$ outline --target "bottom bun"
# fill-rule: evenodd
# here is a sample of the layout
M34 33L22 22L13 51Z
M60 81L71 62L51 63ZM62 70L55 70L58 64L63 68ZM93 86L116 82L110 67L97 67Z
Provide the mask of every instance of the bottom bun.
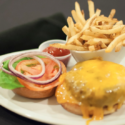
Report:
M78 104L68 103L63 103L61 104L63 108L64 108L68 111L75 114L80 115L85 115L83 114L82 113L81 108ZM104 107L103 109L104 111L104 115L106 115L110 114L114 112L118 109L118 104L115 104L112 109L113 110L110 110L109 112L108 107ZM91 116L94 114L89 114Z
M12 90L13 92L19 95L24 97L37 99L40 98L45 98L53 96L55 93L55 88L49 89L50 90L40 91L33 91L28 89L24 87L25 88L17 88Z

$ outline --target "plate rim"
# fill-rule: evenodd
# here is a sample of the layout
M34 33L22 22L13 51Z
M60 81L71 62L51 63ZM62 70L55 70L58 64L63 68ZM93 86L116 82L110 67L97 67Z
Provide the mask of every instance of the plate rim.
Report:
M61 120L61 124L57 119L56 123L54 118L53 120L53 117L50 118L49 116L49 120L45 117L47 116L42 115L37 113L24 108L18 105L17 105L6 98L1 95L3 94L0 94L0 106L1 106L7 109L12 112L17 114L21 116L35 121L43 123L52 124L65 125L69 125L68 121L70 121L66 119L62 121ZM32 51L30 50L34 51L38 50L37 47L36 49L32 49L19 51L9 53L2 55L0 55L0 59L2 57L6 58L6 56L12 55L14 54L21 53L29 51ZM120 119L119 123L116 125L122 124L125 124L125 119L120 120L122 119ZM106 123L111 125L115 125L113 121L104 121ZM86 121L84 119L83 122L79 122L79 123L84 125ZM97 121L95 122L97 123L95 124L100 125L100 121ZM36 116L39 116L37 115L42 116L42 119L38 119L40 118ZM14 108L13 108L9 105L12 105ZM78 123L77 119L75 123ZM103 121L102 119L101 122L103 122ZM24 113L25 111L26 113L26 114ZM95 125L94 122L93 125ZM16 106L17 108L15 108ZM18 108L18 110L16 109Z

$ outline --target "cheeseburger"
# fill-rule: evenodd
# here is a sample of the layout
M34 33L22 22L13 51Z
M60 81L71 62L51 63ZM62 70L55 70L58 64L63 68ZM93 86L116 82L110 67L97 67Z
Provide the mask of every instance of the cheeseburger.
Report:
M59 80L62 84L57 87L56 94L57 100L63 107L64 108L70 112L75 113L73 114L83 115L83 118L89 119L87 118L93 117L88 122L92 120L99 120L103 119L103 116L114 112L121 107L125 99L125 67L121 65L112 62L97 60L87 60L89 61L80 62L75 65L69 72L62 74Z

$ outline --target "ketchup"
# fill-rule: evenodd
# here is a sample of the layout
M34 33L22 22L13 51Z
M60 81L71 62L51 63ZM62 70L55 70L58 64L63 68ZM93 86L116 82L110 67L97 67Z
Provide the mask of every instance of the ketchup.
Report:
M70 51L66 49L57 48L53 47L48 47L44 49L43 52L47 52L52 55L56 57L60 56L64 56L70 54Z

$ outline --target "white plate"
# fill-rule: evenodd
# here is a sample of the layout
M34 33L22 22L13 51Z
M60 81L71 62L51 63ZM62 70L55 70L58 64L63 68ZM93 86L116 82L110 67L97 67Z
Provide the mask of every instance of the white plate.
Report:
M20 96L16 95L10 90L8 90L0 88L0 104L11 111L28 118L31 119L41 122L53 124L64 125L86 125L86 120L82 118L82 116L75 115L71 113L70 113L62 108L61 105L58 104L55 97L54 96L50 98L46 99L30 99L24 98ZM100 121L95 121L90 123L90 125L121 125L125 124L125 105L123 105L121 109L114 113L110 115L104 116L104 119ZM74 59L72 57L68 65L68 70L76 63ZM0 61L4 58L10 55L14 55L15 53L11 53L6 55L0 56ZM122 59L124 60L121 60L120 64L124 64L125 66L125 58ZM16 52L16 53L20 53L25 51L20 51L22 52Z

